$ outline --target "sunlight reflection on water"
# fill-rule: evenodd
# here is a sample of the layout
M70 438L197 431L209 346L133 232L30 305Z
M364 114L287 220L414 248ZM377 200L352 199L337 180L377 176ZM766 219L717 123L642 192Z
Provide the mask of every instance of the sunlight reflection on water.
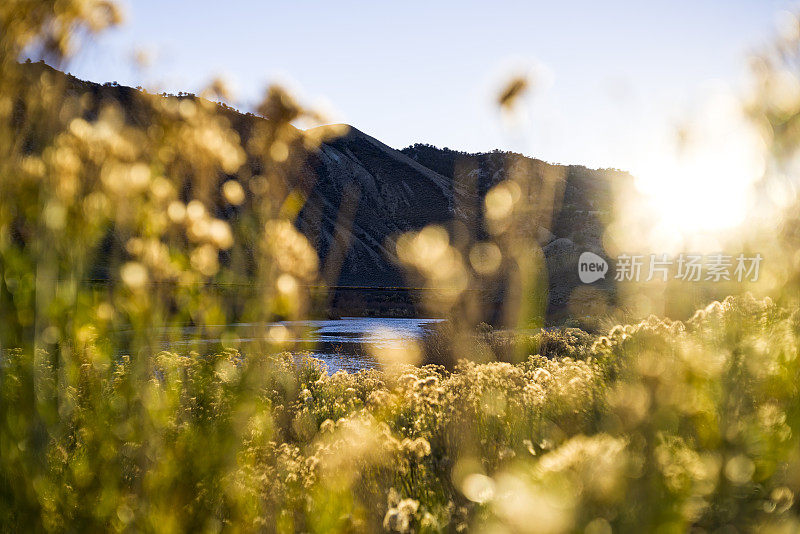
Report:
M380 365L369 354L368 346L376 347L387 346L402 341L421 339L427 327L443 320L440 319L392 318L369 318L345 317L340 319L322 320L288 321L260 325L252 324L229 325L241 331L267 332L270 327L279 324L285 326L294 335L286 341L302 348L302 353L322 360L331 374L339 370L356 372L362 369L376 368ZM219 345L223 340L219 338L197 338L194 328L165 329L161 331L165 336L172 333L173 340L164 342L164 348L168 350L200 350L204 347ZM252 337L244 337L233 340L242 342L255 341Z

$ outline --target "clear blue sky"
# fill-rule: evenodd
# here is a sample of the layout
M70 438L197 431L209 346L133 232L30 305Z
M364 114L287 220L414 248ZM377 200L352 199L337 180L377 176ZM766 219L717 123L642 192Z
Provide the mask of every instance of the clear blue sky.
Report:
M271 81L288 81L306 103L328 102L336 122L347 122L397 148L419 141L470 151L511 149L554 162L586 164L590 166L630 168L632 152L649 136L673 127L677 119L700 100L709 84L722 82L736 88L745 80L747 55L766 45L774 33L777 12L793 6L785 0L698 0L610 1L584 0L533 2L502 0L490 2L416 1L223 1L130 0L124 4L127 17L123 27L86 43L84 51L66 68L81 78L176 92L182 90L196 92L217 75L227 78L237 93L236 106L248 108ZM493 103L494 94L506 75L518 66L537 66L540 82L527 102L527 123L512 129L503 124ZM132 54L139 49L149 51L155 61L144 71L133 66Z

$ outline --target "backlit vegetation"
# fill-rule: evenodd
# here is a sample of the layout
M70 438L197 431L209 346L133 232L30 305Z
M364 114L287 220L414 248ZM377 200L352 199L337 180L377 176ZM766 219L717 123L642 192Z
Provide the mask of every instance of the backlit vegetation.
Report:
M114 5L94 0L44 2L6 1L0 7L0 526L1 531L318 532L669 532L730 530L797 531L800 484L800 313L795 302L798 255L789 253L773 299L739 296L712 303L684 322L653 318L594 336L573 328L527 336L525 342L484 331L468 291L510 261L515 276L505 312L529 327L542 312L541 259L535 243L520 243L520 228L547 216L555 195L542 176L537 204L527 203L526 176L513 174L486 196L487 229L479 239L457 239L438 225L397 238L397 252L412 278L434 289L428 309L450 316L447 352L460 361L453 369L422 363L422 346L376 347L382 370L328 374L321 362L284 351L293 333L273 325L247 343L226 342L243 336L229 323L305 317L315 301L306 288L318 279L317 253L292 223L303 203L302 156L338 129L296 130L292 121L315 118L278 87L268 91L258 113L267 118L242 137L232 125L237 116L213 101L223 89L216 85L202 95L157 96L132 91L126 104L105 98L107 87L83 94L47 67L18 65L23 51L38 50L59 62L70 56L78 37L118 22ZM753 113L770 126L783 163L793 158L800 97L786 94L765 83ZM203 352L164 351L163 326L192 323L202 336L220 338L220 346ZM797 224L787 217L782 240L795 241ZM501 100L508 107L525 85L518 81ZM763 64L763 81L775 76L775 64ZM225 287L248 286L232 299Z

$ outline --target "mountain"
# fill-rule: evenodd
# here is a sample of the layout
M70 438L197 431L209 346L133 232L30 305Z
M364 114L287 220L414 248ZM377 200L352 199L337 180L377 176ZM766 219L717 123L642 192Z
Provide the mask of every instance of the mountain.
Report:
M328 305L330 314L414 315L418 311L406 277L395 256L392 243L399 234L437 223L453 229L456 222L475 240L487 239L482 200L493 186L510 178L526 185L521 202L530 209L530 217L522 229L523 238L543 248L549 276L548 316L552 322L586 312L573 306L578 300L613 302L613 280L603 280L583 288L577 276L577 256L586 249L604 255L602 236L613 209L613 188L627 185L632 177L617 170L594 170L579 166L554 165L519 154L499 151L472 154L420 143L398 151L351 126L343 136L323 143L318 149L306 151L301 169L287 179L300 185L306 199L296 219L296 226L307 236L319 255L323 282L334 290ZM70 92L91 94L98 100L114 99L122 105L127 121L140 126L149 124L151 110L140 104L141 91L127 87L83 81L52 71L65 78ZM267 119L223 106L219 107L245 144L251 137L255 127ZM503 297L502 283L491 288L486 299L497 304ZM30 71L53 70L42 64L24 65ZM197 98L188 95L163 98Z
M298 220L298 226L311 240L317 249L324 264L332 247L339 217L349 190L353 193L352 202L356 203L350 227L350 245L337 278L328 281L331 285L344 286L397 287L406 285L405 277L392 262L393 252L387 244L389 239L409 230L418 230L429 224L450 222L454 216L454 193L452 180L433 171L413 159L354 128L349 126L348 133L334 140L323 144L317 152L311 154L309 158L316 177L312 191Z
M549 322L559 322L569 317L601 314L615 302L615 285L612 276L588 286L583 285L578 278L577 266L580 253L590 251L607 258L603 243L603 233L614 215L615 191L632 189L633 179L630 174L614 169L597 170L575 165L555 165L516 153L497 150L485 153L470 153L422 144L415 144L401 151L423 165L473 190L480 202L493 186L510 178L527 185L523 201L534 206L530 227L525 228L523 219L523 236L531 242L537 242L542 247L548 271L548 293L547 314ZM486 233L479 231L483 224L479 219L477 237L484 238Z
M575 314L569 307L571 299L613 302L613 280L601 280L587 293L578 279L576 258L586 249L605 256L602 241L604 229L613 212L613 189L630 183L629 174L613 170L593 170L580 166L554 165L518 154L498 151L474 154L418 144L398 151L352 127L346 135L325 144L310 158L315 176L313 189L298 220L298 226L313 242L324 265L334 256L337 229L349 235L349 248L342 260L332 262L340 266L338 278L327 280L330 285L337 286L332 305L341 314L364 313L365 309L381 313L413 314L412 301L404 290L391 288L409 285L389 243L398 235L434 223L450 226L455 221L462 221L476 239L487 239L482 210L483 198L493 186L512 177L529 184L528 199L533 205L547 184L551 184L552 212L533 219L550 223L522 229L526 238L542 246L549 273L548 316L553 322ZM349 232L339 223L344 198L350 198L352 225ZM487 298L496 302L502 298L502 289L496 286ZM588 311L597 312L596 301L581 306Z

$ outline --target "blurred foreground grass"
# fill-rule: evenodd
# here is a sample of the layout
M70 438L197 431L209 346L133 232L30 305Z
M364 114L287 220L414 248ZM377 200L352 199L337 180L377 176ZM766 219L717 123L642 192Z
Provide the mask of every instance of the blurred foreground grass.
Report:
M127 109L96 94L80 94L44 69L33 81L17 62L23 51L36 50L59 62L75 48L75 38L118 22L114 5L98 0L43 2L9 0L0 5L0 522L1 531L310 532L417 531L566 532L798 531L800 480L800 319L796 299L797 254L787 253L784 284L773 300L741 296L713 303L685 323L653 318L597 336L567 330L540 336L535 344L511 350L517 363L473 363L477 349L493 341L452 335L450 353L466 358L454 369L403 364L420 360L412 346L388 351L383 370L329 376L317 360L298 361L280 349L291 333L275 325L245 350L208 354L159 352L151 332L164 325L189 323L215 331L231 317L254 322L280 317L302 318L312 304L301 283L316 279L319 264L312 248L291 222L302 204L300 155L336 132L296 130L290 123L311 116L280 89L269 90L259 111L264 117L245 140L239 137L225 108L210 101L223 91L215 85L202 98L132 95ZM486 196L492 241L481 245L489 256L517 261L519 314L530 314L536 302L536 251L514 240L513 216L520 186L510 179ZM441 226L399 239L400 256L425 277L462 284L468 269ZM780 104L759 111L782 154L797 144L791 124L800 108L786 103L786 93L765 83L765 95L775 90ZM233 307L214 290L216 283L253 281L254 297ZM457 318L463 286L455 285L437 303ZM102 268L102 284L91 283L100 256L111 259ZM508 107L519 89L502 98ZM451 321L456 330L475 326Z
M433 365L328 375L318 360L293 361L291 355L241 358L237 353L180 356L164 352L153 357L151 378L141 380L126 357L103 370L84 362L68 382L51 366L37 368L31 354L8 350L3 358L0 520L7 530L266 531L356 532L381 530L429 532L471 529L496 532L571 532L716 530L726 525L745 530L795 531L800 528L795 497L800 489L800 359L800 317L766 300L731 298L702 310L685 323L651 319L636 325L615 328L589 345L561 345L571 356L532 356L520 364L462 362L452 373Z

